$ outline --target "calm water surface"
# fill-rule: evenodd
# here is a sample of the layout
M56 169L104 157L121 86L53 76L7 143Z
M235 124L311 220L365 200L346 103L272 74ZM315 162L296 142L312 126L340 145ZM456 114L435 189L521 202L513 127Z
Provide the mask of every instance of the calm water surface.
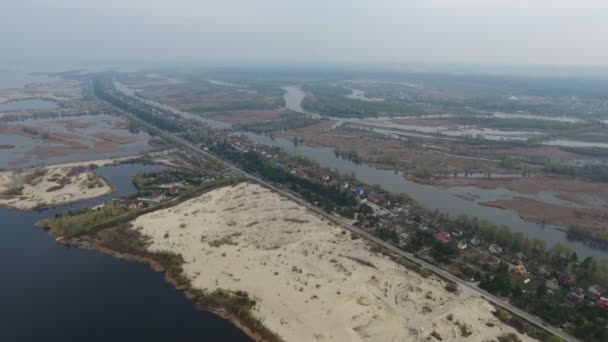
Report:
M130 177L137 172L154 172L164 167L138 164L123 165L99 168L97 172L107 178L116 188L116 192L107 196L40 212L14 211L0 208L0 267L2 274L0 285L0 341L130 341L249 341L247 337L228 322L210 313L198 310L180 293L164 281L164 275L153 271L146 265L121 260L89 250L70 248L55 243L45 231L33 225L39 220L66 211L99 204L113 198L126 195L135 191Z

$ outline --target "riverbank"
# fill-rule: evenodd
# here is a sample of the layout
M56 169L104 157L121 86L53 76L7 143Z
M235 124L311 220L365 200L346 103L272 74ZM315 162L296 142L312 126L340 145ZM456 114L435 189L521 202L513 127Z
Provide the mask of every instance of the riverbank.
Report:
M152 252L169 251L184 257L183 271L193 287L212 294L216 291L244 292L256 302L252 312L266 326L287 341L316 339L367 341L390 341L409 336L413 339L423 339L433 333L440 335L444 341L458 340L462 330L457 323L471 330L467 334L480 340L494 337L506 332L515 332L512 328L503 325L492 315L493 307L481 298L468 293L454 294L444 289L445 285L440 279L423 277L402 267L386 257L373 253L363 241L351 238L350 233L325 221L296 204L260 186L244 183L232 187L220 188L171 208L144 215L134 221L135 229L150 241L146 249Z
M113 192L113 186L102 177L93 172L95 168L134 160L139 157L126 157L122 158L78 162L24 169L13 170L0 172L0 206L4 206L12 209L25 210L41 209L63 205L103 196Z
M0 247L3 257L0 261L7 287L0 294L0 300L5 310L1 310L2 329L0 341L36 341L45 339L55 341L165 341L169 340L192 341L251 341L241 331L225 320L206 311L199 310L179 292L164 280L162 274L155 272L145 265L126 261L86 249L69 248L57 243L43 230L35 226L36 221L97 206L113 199L131 195L136 191L130 178L135 174L158 172L166 168L129 161L128 163L97 168L95 171L115 187L115 191L110 195L38 211L11 210L0 206ZM67 322L78 322L66 329L60 328Z
M514 211L524 220L541 224L552 224L556 225L565 232L569 232L582 238L589 238L604 242L608 240L608 230L606 224L607 214L601 210L591 211L574 208L554 205L527 198L518 197L510 200L497 200L484 202L480 202L480 204L491 207Z

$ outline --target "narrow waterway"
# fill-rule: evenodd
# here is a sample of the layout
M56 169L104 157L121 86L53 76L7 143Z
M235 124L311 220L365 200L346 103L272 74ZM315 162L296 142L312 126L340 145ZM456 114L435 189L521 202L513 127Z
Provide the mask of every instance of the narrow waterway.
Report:
M135 192L130 178L137 172L155 172L165 168L160 166L137 164L126 164L99 168L97 172L114 185L116 191L108 196L37 212L0 209L0 267L2 274L0 285L0 341L198 341L249 341L242 332L228 322L208 312L197 310L193 304L164 280L164 275L153 271L146 265L122 260L90 250L71 248L58 244L43 230L34 226L37 221L63 212L92 206Z
M573 249L580 258L591 256L598 258L608 258L608 252L604 247L593 244L589 241L577 239L558 229L553 225L544 225L527 222L512 211L484 206L472 201L468 201L455 195L448 189L422 184L407 180L400 174L386 170L379 170L367 165L354 163L337 157L333 148L314 148L306 146L294 146L293 142L278 138L272 138L262 135L250 133L245 133L256 143L280 147L290 153L307 157L316 161L322 166L347 174L354 174L357 179L365 183L380 185L383 189L393 192L406 193L423 206L430 209L436 209L455 217L461 215L475 216L497 225L507 225L512 231L524 233L530 239L535 238L544 239L549 245L560 243ZM145 100L152 105L159 105L164 109L204 122L213 127L221 128L229 127L229 125L192 114L176 110L168 106L153 101ZM288 106L294 99L287 93L285 99ZM123 93L125 87L121 86ZM286 91L292 88L286 87Z

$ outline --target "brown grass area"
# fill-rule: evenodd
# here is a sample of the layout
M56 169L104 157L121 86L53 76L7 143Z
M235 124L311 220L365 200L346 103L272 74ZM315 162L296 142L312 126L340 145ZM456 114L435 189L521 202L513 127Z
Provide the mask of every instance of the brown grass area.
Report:
M279 135L280 137L288 139L292 138L295 136L303 138L308 146L319 147L324 146L331 146L329 140L324 144L320 144L317 146L315 146L315 141L318 139L325 139L334 135L330 133L324 133L334 125L337 121L327 120L322 120L317 123L312 125L296 129L287 130Z
M283 112L279 110L244 110L242 111L218 112L207 114L208 118L219 121L229 124L247 124L256 123L262 121L268 121L278 119Z
M92 134L92 136L101 140L105 142L107 142L115 144L127 144L132 143L140 139L138 136L134 135L127 135L129 136L122 135L118 135L107 132L100 132L98 133Z
M533 177L509 179L462 178L448 178L434 179L432 184L450 187L455 186L475 186L487 189L493 189L501 187L514 191L522 193L533 194L543 191L551 191L559 193L558 197L572 201L576 203L585 204L585 194L593 196L602 201L608 203L608 184L604 183L595 183L580 180L537 175Z
M546 223L553 224L568 228L571 227L578 227L584 231L586 235L595 236L608 232L608 218L605 212L598 210L586 210L549 204L531 199L518 197L511 200L498 200L479 203L487 206L505 209L513 210L525 220L538 223Z
M416 117L406 118L400 118L392 119L391 121L398 124L407 125L413 125L433 127L443 127L453 129L458 129L457 124L454 123L447 120L428 119Z
M290 139L294 136L301 137L306 145L314 147L333 147L343 150L355 150L363 161L383 169L390 168L410 172L414 170L427 170L431 173L437 173L442 171L451 170L461 172L467 169L490 169L494 172L501 171L495 163L484 161L447 156L434 150L421 148L415 145L408 145L400 141L389 139L382 139L371 137L366 131L356 131L346 128L339 128L330 132L322 133L333 125L334 121L322 121L321 123L300 129L287 131L281 134L282 138Z

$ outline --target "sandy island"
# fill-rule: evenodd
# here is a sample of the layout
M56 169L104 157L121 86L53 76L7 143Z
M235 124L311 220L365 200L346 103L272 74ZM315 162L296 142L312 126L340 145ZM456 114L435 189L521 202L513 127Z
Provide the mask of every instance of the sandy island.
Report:
M90 166L94 165L98 167L108 165L133 158L128 156L127 158L109 159L93 161L78 162L49 166L44 166L18 170L13 170L0 172L0 205L21 210L29 210L37 208L51 207L102 196L112 192L112 187L102 177L91 171Z
M243 290L258 301L252 312L268 327L287 341L397 341L438 340L431 335L434 331L445 341L474 341L491 340L504 333L515 333L514 329L501 323L492 315L493 305L467 290L455 295L444 289L445 283L434 277L424 278L382 255L373 253L362 239L351 239L351 234L342 228L330 223L292 201L258 185L243 183L236 186L218 189L170 208L143 215L134 221L134 227L150 240L149 250L178 252L185 258L184 271L194 287L209 291L219 288L235 291ZM518 335L524 341L531 341L528 336Z

